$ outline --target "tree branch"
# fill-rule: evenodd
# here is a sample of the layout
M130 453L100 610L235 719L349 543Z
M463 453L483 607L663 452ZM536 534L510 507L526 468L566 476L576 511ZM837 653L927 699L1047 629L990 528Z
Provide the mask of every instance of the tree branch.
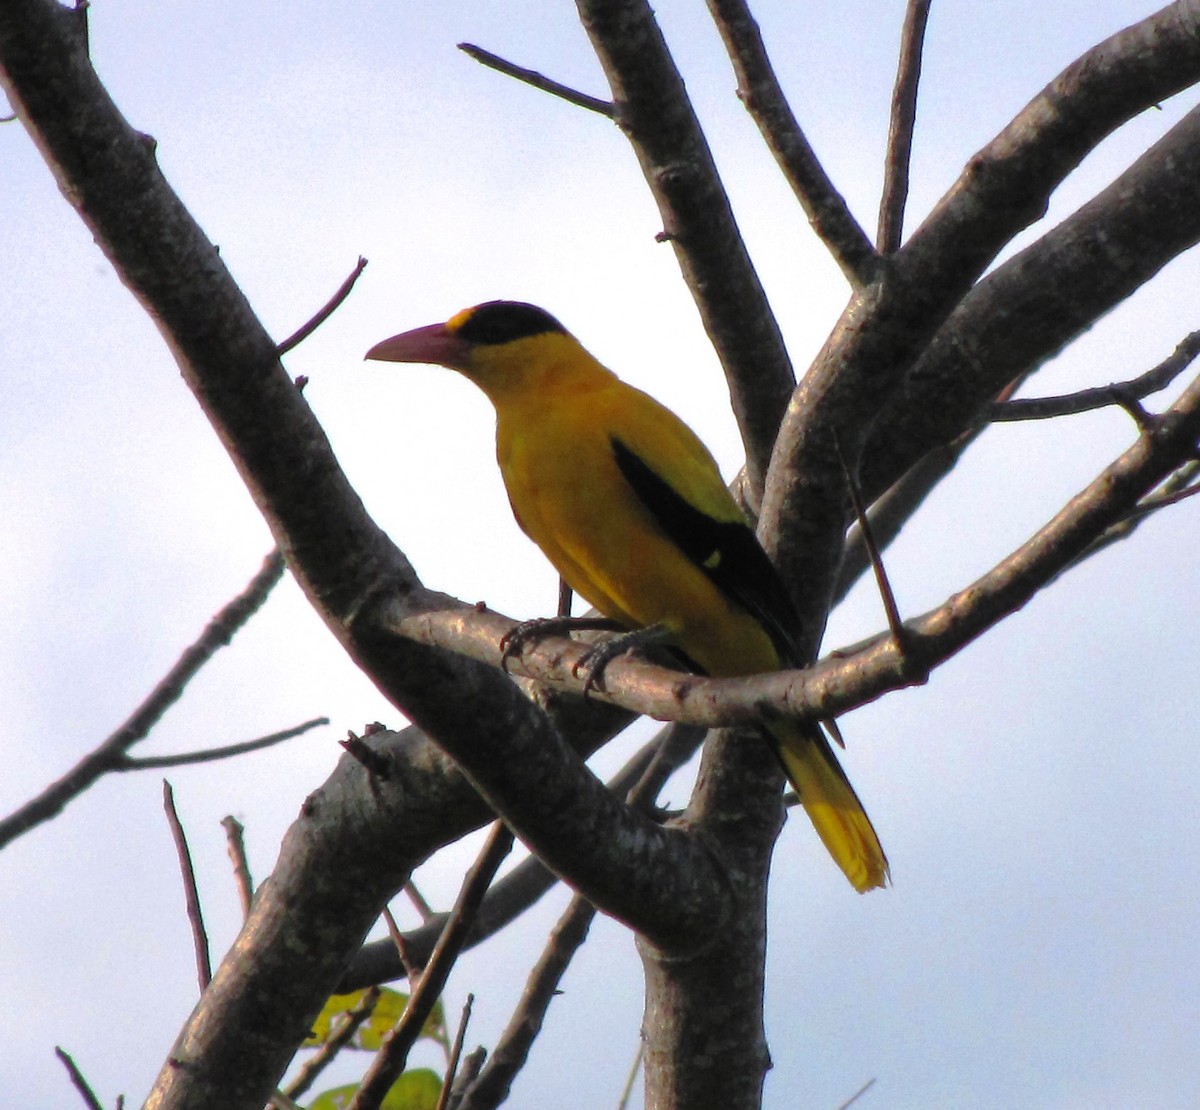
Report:
M262 567L242 593L227 604L209 623L201 635L184 653L146 699L120 727L65 775L36 797L0 822L0 849L24 833L55 816L71 801L107 772L124 769L129 761L124 753L145 737L183 692L187 684L220 648L225 646L258 609L282 576L284 565L283 556L275 550L265 559Z
M1062 72L994 140L972 158L961 177L871 287L858 291L793 399L777 442L759 530L789 580L805 583L805 595L797 599L806 645L815 650L833 594L850 510L830 440L837 434L852 469L857 467L867 437L875 427L929 416L929 399L900 391L918 357L1006 242L1044 213L1051 192L1103 138L1132 116L1200 79L1200 2L1182 0L1099 44ZM908 455L902 464L894 459L878 473L858 475L869 498L894 483L917 456ZM973 413L950 420L937 439L921 439L924 450L954 438L973 422ZM937 398L938 419L971 391L957 381ZM1187 171L1172 170L1177 193L1190 191ZM1012 328L1012 320L994 321L997 327ZM1172 254L1184 248L1180 236ZM1176 212L1178 223L1192 218Z
M930 448L957 438L965 430L980 431L996 394L1020 381L1200 239L1200 109L1194 109L1100 194L983 279L964 299L912 369L903 397L883 415L878 440L867 445L861 482L869 495L880 490Z
M277 346L277 353L281 356L295 348L317 329L347 298L367 265L367 258L360 256L353 270L330 299L310 320Z
M931 0L909 0L902 32L897 75L893 92L887 154L885 160L885 178L880 207L877 240L878 250L884 254L894 253L901 245L909 179L909 170L924 38Z
M750 113L819 238L826 245L853 288L869 284L876 275L880 257L817 158L785 98L772 67L756 23L745 0L708 0L708 7L725 44L738 81L738 95Z
M595 911L592 905L578 895L573 897L551 932L549 940L528 978L519 1003L510 1018L491 1055L465 1093L458 1110L492 1110L508 1098L513 1080L525 1063L533 1043L541 1031L550 1002L557 995L562 976L575 954L586 939Z
M464 42L458 44L458 48L474 60L485 66L566 101L611 119L615 117L615 108L611 102L585 94L544 76L536 71L518 66L476 45Z
M1070 394L1049 397L1016 399L995 403L989 411L989 420L994 423L1016 421L1039 420L1084 413L1121 404L1131 399L1142 399L1167 387L1200 355L1200 329L1186 336L1169 356L1154 367L1127 381L1078 391Z
M104 1108L73 1059L65 1050L60 1047L56 1046L55 1053L66 1069L72 1083L88 1108L88 1110L104 1110Z
M173 789L168 781L163 779L163 805L177 854L184 888L187 914L191 928L200 994L207 988L212 976L208 937L204 924L196 878L185 833L174 803Z
M254 739L220 747L172 755L150 756L137 758L121 755L115 759L111 770L121 772L158 769L217 761L264 749L303 734L313 728L330 724L327 716L312 719L297 726Z
M1163 416L1154 418L1141 438L1029 540L995 568L934 611L906 623L903 650L884 635L852 654L839 653L809 668L736 679L702 678L627 659L614 659L605 674L605 690L597 694L648 715L711 727L753 723L772 710L809 718L833 717L862 705L891 690L925 681L930 672L996 623L1021 607L1109 529L1137 511L1144 497L1195 453L1200 430L1200 382L1197 378ZM410 633L476 655L499 654L493 646L497 629L509 623L496 614L424 614L420 627L410 626ZM569 676L583 646L557 639L523 655L519 665L545 683L579 682Z
M753 491L760 493L775 437L795 379L780 332L739 231L708 146L651 9L645 0L576 0L581 19L609 81L619 125L631 143L663 219L664 236L671 242L686 282L724 370L747 457L747 467Z

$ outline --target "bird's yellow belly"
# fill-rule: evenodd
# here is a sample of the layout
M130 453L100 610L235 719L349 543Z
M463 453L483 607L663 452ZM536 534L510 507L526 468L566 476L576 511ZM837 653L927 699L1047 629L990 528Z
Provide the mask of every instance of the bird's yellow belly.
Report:
M770 637L748 612L725 598L708 576L664 536L617 470L610 451L585 451L578 442L552 450L552 458L544 457L545 446L519 441L501 445L500 460L513 510L526 533L540 547L570 586L603 614L631 628L662 624L671 630L679 647L708 674L728 676L778 669L779 659ZM597 467L611 471L598 476Z

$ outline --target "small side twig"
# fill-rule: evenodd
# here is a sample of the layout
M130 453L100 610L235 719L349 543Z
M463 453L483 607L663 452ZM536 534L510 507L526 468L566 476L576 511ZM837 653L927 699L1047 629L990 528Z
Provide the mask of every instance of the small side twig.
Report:
M427 921L436 914L432 907L415 884L411 880L403 886L403 891L417 910L423 922Z
M834 434L833 442L843 472L862 538L868 553L884 608L889 629L898 646L903 649L905 641L905 632L893 591L884 566L879 548L876 543L861 493L842 451L839 439Z
M564 100L575 105L597 113L611 119L615 117L615 106L609 101L586 94L555 81L533 70L518 66L474 44L464 42L458 44L458 48L470 57L483 65Z
M902 32L897 74L893 92L883 192L881 199L877 239L877 247L882 254L890 254L901 245L904 216L908 193L910 164L923 45L931 0L909 0Z
M163 804L178 856L184 886L188 920L191 925L199 985L201 993L207 988L212 976L208 940L203 920L196 878L184 830L176 810L171 784L165 779L163 785Z
M234 877L244 918L248 917L251 909L253 897L253 884L244 842L244 827L233 815L228 815L222 819L221 823L226 832L228 853L233 867Z
M384 1038L380 1049L347 1110L377 1110L389 1089L405 1068L408 1056L444 987L450 972L463 946L485 892L500 864L512 848L513 833L499 820L493 827L477 860L465 880L451 915L398 1023Z
M70 1055L60 1047L56 1045L55 1053L66 1069L72 1083L82 1098L89 1110L104 1110L101 1102L95 1094Z
M853 1094L845 1101L838 1106L837 1110L847 1110L872 1088L876 1081L876 1078L871 1078L865 1083Z
M626 1079L626 1082L617 1106L617 1110L626 1110L633 1092L635 1081L643 1062L645 1050L645 1041L639 1038L638 1047Z
M992 422L1006 422L1048 419L1094 411L1101 408L1122 405L1146 397L1167 387L1200 355L1200 329L1185 337L1168 357L1149 370L1127 381L1056 396L1009 400L992 405L987 418Z
M473 993L468 993L462 1010L458 1028L453 1044L441 1093L435 1110L447 1110L457 1074L462 1051L475 997Z
M250 740L210 749L164 756L132 757L122 755L114 761L113 770L120 772L168 768L217 761L264 749L301 735L316 727L330 724L328 717L318 717L293 727Z
M219 649L227 645L235 634L261 606L272 589L282 577L285 565L282 555L276 550L266 557L262 567L243 592L215 615L198 639L187 649L145 700L121 726L66 774L33 799L0 822L0 849L16 838L56 815L71 801L104 774L114 769L129 748L143 739L181 695L189 682Z
M330 299L309 321L287 338L277 345L276 350L277 355L282 356L296 347L317 329L347 298L368 263L365 257L360 256L354 269Z
M309 1090L318 1077L338 1055L372 1013L382 992L377 986L366 990L358 1004L341 1016L331 1030L325 1042L299 1070L296 1075L281 1091L290 1100L298 1099Z
M420 975L420 967L413 959L406 939L389 907L385 906L382 912L389 935L395 947L398 956L410 983L416 984Z

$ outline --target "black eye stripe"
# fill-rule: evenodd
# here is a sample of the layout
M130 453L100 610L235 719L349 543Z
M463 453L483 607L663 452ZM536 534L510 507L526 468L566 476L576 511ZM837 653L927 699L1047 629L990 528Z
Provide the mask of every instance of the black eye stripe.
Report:
M477 306L457 329L457 335L468 342L485 345L495 345L542 334L555 333L565 334L565 329L554 317L539 307L521 302L494 301Z

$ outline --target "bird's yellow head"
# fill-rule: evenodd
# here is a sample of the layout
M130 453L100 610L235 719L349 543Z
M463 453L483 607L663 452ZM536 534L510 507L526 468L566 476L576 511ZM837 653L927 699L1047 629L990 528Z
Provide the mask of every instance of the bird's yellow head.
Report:
M492 301L460 311L445 322L411 330L382 341L367 352L366 359L397 362L437 364L457 370L477 383L495 401L511 390L538 386L539 380L548 375L559 377L583 361L592 361L557 319L541 308L521 302Z

